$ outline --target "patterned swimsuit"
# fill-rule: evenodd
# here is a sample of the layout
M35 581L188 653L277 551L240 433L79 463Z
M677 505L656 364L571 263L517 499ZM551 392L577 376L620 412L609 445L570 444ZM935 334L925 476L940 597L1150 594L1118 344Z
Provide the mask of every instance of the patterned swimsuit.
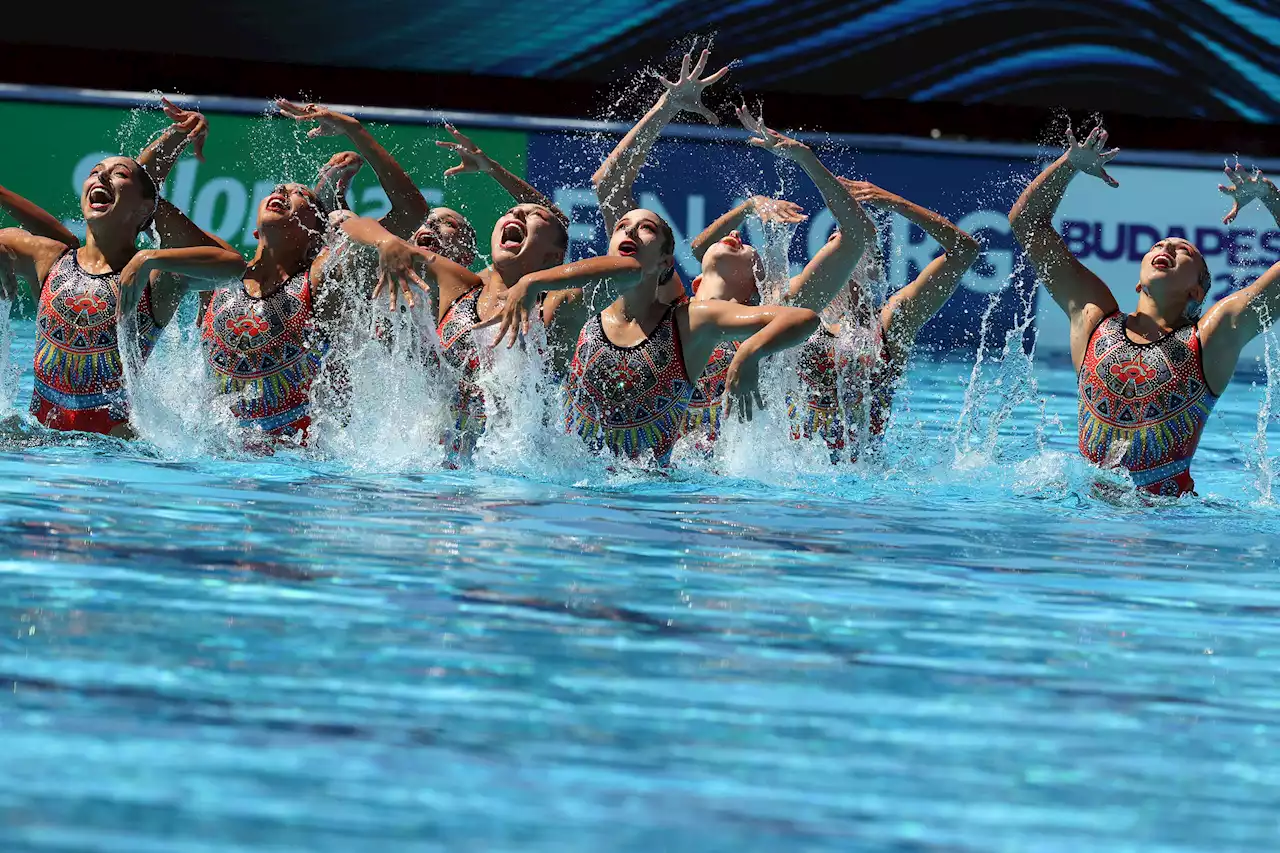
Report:
M124 385L124 369L117 336L117 313L119 278L117 273L91 274L79 265L76 250L68 250L52 266L40 295L36 318L37 334L34 362L34 388L30 411L41 424L56 430L74 430L105 434L128 421L128 403ZM139 348L143 358L148 357L163 330L151 314L151 287L146 285L137 313Z
M694 386L685 419L684 433L701 434L700 437L712 442L718 438L721 427L721 405L725 391L728 370L736 354L739 342L727 341L717 345L700 377Z
M635 459L651 452L660 464L668 464L673 447L682 430L693 389L685 367L674 308L670 306L649 338L633 347L622 347L607 340L600 314L583 326L563 394L566 431L579 435L588 446L596 450L605 449Z
M260 299L249 295L242 284L217 290L204 316L203 335L207 362L215 376L218 393L238 396L230 409L242 426L275 435L302 433L304 438L310 423L310 389L321 368L327 348L315 325L309 271L292 277L272 295Z
M455 465L469 458L485 428L487 420L483 391L475 380L480 367L479 353L470 329L479 322L478 301L483 287L477 286L453 302L443 314L437 329L443 359L459 374L458 384L449 409L453 425L441 440L448 450L448 464Z
M802 391L798 398L789 396L787 400L793 440L820 438L827 444L832 465L844 460L846 447L853 446L849 458L856 461L864 438L880 440L886 430L896 384L901 376L900 361L892 358L879 334L871 346L855 347L856 352L842 351L838 337L825 328L821 328L804 343L800 353L799 376Z
M1103 319L1091 334L1079 375L1079 449L1094 465L1123 465L1140 488L1155 494L1175 496L1193 491L1195 485L1188 469L1209 415L1218 398L1209 391L1203 372L1201 343L1196 323L1184 327L1150 344L1135 343L1126 336L1126 316L1117 310Z

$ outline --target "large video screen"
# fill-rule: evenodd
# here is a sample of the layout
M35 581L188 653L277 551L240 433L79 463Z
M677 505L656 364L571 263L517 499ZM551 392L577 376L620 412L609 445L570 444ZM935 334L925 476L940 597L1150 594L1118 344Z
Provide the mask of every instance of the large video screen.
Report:
M80 6L86 22L101 12L81 0L70 0L68 25L52 28L35 16L13 16L0 40L320 65L590 81L617 89L654 64L666 67L695 37L714 40L716 61L738 60L731 84L751 91L776 90L927 102L983 103L1123 112L1141 115L1260 122L1280 121L1280 18L1276 4L1259 0L949 0L861 0L730 0L714 3L677 0L506 3L464 0L436 4L399 0L359 3L332 0L274 3L236 1L166 8L162 23L103 28L72 25Z

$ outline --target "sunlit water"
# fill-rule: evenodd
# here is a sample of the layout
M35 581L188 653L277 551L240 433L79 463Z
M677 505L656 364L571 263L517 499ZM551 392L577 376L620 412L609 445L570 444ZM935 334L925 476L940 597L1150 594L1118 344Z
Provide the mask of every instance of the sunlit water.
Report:
M759 444L777 427L777 402L749 430L731 421L716 473L689 458L671 477L609 469L535 427L537 402L515 398L473 470L441 470L437 413L412 410L438 398L429 378L411 378L403 412L380 418L372 402L326 449L256 458L217 445L192 353L168 339L153 361L165 379L138 401L146 441L54 436L13 423L0 455L0 850L13 851L691 850L1153 851L1273 849L1280 797L1278 513L1258 440L1261 389L1244 380L1219 403L1194 468L1201 497L1155 507L1094 497L1095 474L1074 458L1075 389L1069 370L1013 358L914 366L883 458L835 472L814 453ZM31 325L18 325L13 362L25 368L13 407L24 407L30 387Z

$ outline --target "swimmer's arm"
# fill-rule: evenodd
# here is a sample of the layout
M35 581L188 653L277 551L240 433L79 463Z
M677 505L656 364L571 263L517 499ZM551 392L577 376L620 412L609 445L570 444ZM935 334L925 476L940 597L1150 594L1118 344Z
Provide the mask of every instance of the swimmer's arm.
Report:
M701 103L702 90L726 76L729 70L727 66L701 79L710 51L704 49L694 65L691 52L683 57L680 73L674 82L658 77L665 90L656 103L623 138L592 177L607 232L612 232L617 221L629 211L637 207L633 193L633 187L652 147L668 123L683 111L696 113L712 124L719 124L719 119Z
M1102 318L1118 309L1118 305L1107 285L1073 255L1053 224L1053 218L1069 184L1078 172L1067 151L1032 181L1011 209L1008 219L1014 234L1035 267L1040 280L1071 321L1073 338L1087 334Z
M548 269L527 274L508 290L503 310L476 327L481 328L501 324L495 344L508 337L510 347L529 329L531 318L539 297L552 291L577 290L581 293L574 301L581 304L584 310L598 310L611 303L622 293L638 285L643 277L641 264L631 257L601 256L583 259ZM567 334L571 323L557 323L560 333ZM575 337L580 328L571 330Z
M222 281L238 279L245 272L246 264L244 258L236 251L217 246L192 246L176 248L143 250L135 255L134 261L144 266L153 273L168 273L184 282L191 280L210 281ZM197 290L208 289L206 285L190 288Z
M820 327L820 318L814 311L801 307L780 305L744 306L722 300L707 300L688 303L689 344L685 348L685 364L705 364L715 346L723 340L746 338L740 348L748 344L746 358L757 359L802 343Z
M201 112L179 108L163 97L161 101L165 113L173 122L157 139L144 148L136 160L150 174L158 188L162 185L179 157L188 144L192 144L194 154L198 160L204 161L203 149L208 133L208 122Z
M334 155L320 170L313 190L323 206L329 211L350 210L347 200L347 193L354 178L364 164L364 160L357 152L345 151Z
M829 171L808 148L804 147L791 156L811 178L822 194L840 229L839 235L825 244L800 273L791 279L785 300L790 304L817 310L823 310L848 283L863 254L876 238L875 226L859 202L835 175Z
M914 280L891 297L882 312L882 324L889 336L902 346L909 346L914 340L920 328L935 315L953 294L961 278L978 258L980 247L976 239L940 215L902 197L869 184L849 183L850 188L861 201L895 212L922 229L942 247L944 253L931 261Z
M611 232L621 217L638 206L633 195L633 187L652 147L668 123L678 115L680 108L674 104L665 91L655 104L620 141L591 178L596 193L607 233Z
M20 228L35 236L55 240L71 248L78 248L81 242L55 217L31 201L0 185L0 207L17 221Z
M1240 353L1247 344L1280 319L1280 262L1272 266L1252 284L1217 302L1200 322L1200 334L1205 348L1204 369L1211 388L1220 393L1229 382ZM1280 192L1274 189L1260 200L1280 225Z
M458 296L481 284L482 280L473 272L439 255L409 243L389 231L379 221L364 217L349 216L342 221L340 229L350 240L347 246L341 247L336 251L358 250L371 258L376 252L379 268L376 286L366 289L370 298L376 298L387 289L393 310L398 306L399 299L404 298L408 304L413 305L412 286L436 299L438 311ZM321 264L322 269L328 269L333 276L337 268ZM313 275L313 282L320 277Z
M67 245L56 240L31 234L20 228L0 229L0 248L9 254L14 273L27 281L32 298L38 300L44 281L53 265L68 249Z
M381 220L384 227L398 237L407 238L418 228L429 212L429 205L411 178L395 159L356 118L313 104L298 106L282 99L276 102L283 114L301 121L316 121L319 125L308 133L313 136L342 134L350 140L357 151L373 169L391 205L391 209Z
M160 239L160 245L163 249L202 246L212 246L231 251L237 251L230 243L214 234L204 231L170 202L160 196L157 205L155 219L155 227Z
M459 154L460 163L446 170L444 176L448 178L467 173L487 174L519 204L534 204L547 208L567 227L570 220L552 201L530 184L512 173L481 150L477 144L450 124L446 123L445 127L455 141L437 140L436 145Z

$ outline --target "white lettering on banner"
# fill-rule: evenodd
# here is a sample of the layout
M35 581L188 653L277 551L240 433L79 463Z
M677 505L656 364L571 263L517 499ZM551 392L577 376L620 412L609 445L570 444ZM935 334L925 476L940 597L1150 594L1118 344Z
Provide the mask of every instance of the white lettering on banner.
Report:
M682 232L655 194L646 192L641 194L639 201L641 207L652 211L657 214L669 224L673 231L676 247L676 259L682 275L692 278L701 272L701 265L693 255L690 247L684 236L685 233L698 234L706 227L705 214L705 196L691 194L686 197L686 229Z
M808 219L808 231L806 244L807 252L806 258L812 258L825 244L836 227L834 215L825 207Z
M211 180L202 187L196 197L191 218L200 229L212 232L222 239L229 241L239 236L241 225L244 221L248 200L248 194L243 184L234 178L222 177ZM222 214L220 221L215 225L214 219L221 202Z
M76 164L71 174L71 185L77 198L82 194L83 186L94 166L105 158L115 156L108 152L94 152L85 155Z
M567 257L576 258L574 246L580 243L592 248L598 232L593 221L580 221L576 218L578 209L598 209L598 198L593 190L580 188L562 187L555 190L553 199L554 203L569 219Z
M166 183L165 196L167 200L183 213L189 215L191 210L199 161L188 159L177 164L169 177L172 184L172 190Z
M244 245L252 245L256 240L255 233L257 225L259 207L265 198L271 194L277 184L272 181L257 181L254 185L251 203L249 205L240 242Z
M912 280L911 266L915 267L917 276L937 255L939 247L937 243L927 236L919 242L912 242L913 225L898 214L891 217L890 231L889 264L889 279L888 284L890 292L897 290Z
M391 211L391 204L385 192L379 184L366 189L361 197L360 207L354 211L360 216L376 219L380 219Z
M980 260L974 264L960 281L961 286L976 292L989 294L998 292L1007 285L1014 271L1014 253L1012 249L993 249L984 247ZM1007 212L979 210L960 218L956 224L959 228L981 240L981 231L992 231L1004 236L1011 235Z

